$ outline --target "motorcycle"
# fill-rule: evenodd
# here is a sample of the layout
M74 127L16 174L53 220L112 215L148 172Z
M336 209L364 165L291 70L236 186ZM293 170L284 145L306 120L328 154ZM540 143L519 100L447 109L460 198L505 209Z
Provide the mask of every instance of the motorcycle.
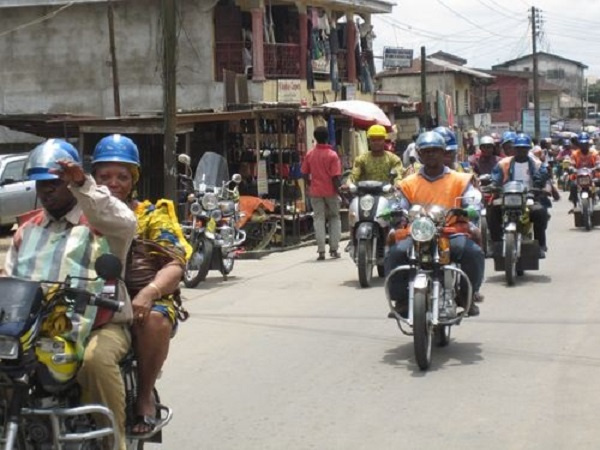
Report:
M73 342L65 337L88 306L97 306L117 311L124 305L117 299L118 279L121 272L121 262L112 255L103 255L97 259L95 266L98 278L68 277L62 282L43 281L39 282L10 277L0 278L0 308L2 312L0 323L0 421L2 450L77 450L100 449L107 438L112 439L114 449L118 449L118 430L112 411L106 407L98 404L80 405L81 392L75 378L79 367L79 359ZM122 362L121 369L126 389L126 409L129 431L135 420L135 402L137 394L137 364L131 353ZM161 431L171 420L172 412L168 407L157 404L157 425L151 433L127 437L127 448L141 450L145 441L161 443ZM107 281L101 293L96 295L80 287L87 282L96 282L101 279ZM111 424L101 428L91 415L101 415ZM154 393L158 404L158 392Z
M493 246L489 230L487 216L487 208L492 205L494 198L494 189L492 185L492 180L490 174L480 176L479 180L481 185L480 190L482 194L482 206L480 213L480 219L479 226L481 234L481 247L483 252L486 257L490 257L492 252L492 246Z
M501 188L501 196L494 201L494 205L501 205L503 221L503 241L495 244L493 252L495 271L504 271L508 286L513 286L516 282L516 277L523 275L525 270L539 270L539 258L540 250L539 243L533 238L533 228L529 218L529 209L534 203L535 195L544 195L545 190L533 188L528 189L521 181L510 181Z
M597 189L595 183L595 169L586 168L582 168L577 170L573 169L572 172L576 174L575 182L577 187L577 195L578 205L574 211L575 227L584 227L586 231L590 231L595 226L600 225L600 211L595 211L596 203L596 195Z
M399 212L405 217L405 227L394 231L401 234L400 240L410 236L413 242L409 252L409 264L393 268L385 279L385 291L390 311L389 317L395 319L402 333L413 337L414 350L417 363L421 370L427 370L431 363L432 345L434 341L439 348L446 346L450 343L451 326L459 325L471 307L473 289L469 279L457 264L450 261L450 236L461 232L460 222L464 223L469 214L463 209L452 209L447 211L439 206L426 207L415 205L408 211ZM406 314L400 314L390 292L390 280L403 272L408 273L408 308ZM466 280L467 292L462 292L461 280ZM458 297L467 299L460 307L457 301Z
M386 195L392 192L392 185L377 181L361 181L356 184L349 184L349 191L352 196L349 208L349 224L351 231L351 241L346 249L357 266L360 286L364 288L371 286L373 267L377 266L378 277L384 277L384 263L385 243L389 228L389 224L384 215L388 207L388 199Z
M186 265L184 273L184 283L186 287L193 288L206 278L209 270L219 270L225 279L233 269L235 260L246 237L246 233L238 228L236 224L240 220L238 186L241 181L241 175L235 174L229 179L227 161L223 156L213 152L205 152L199 162L192 180L191 175L190 158L186 155L179 155L178 159L180 163L184 164L188 173L179 175L183 180L187 181L188 191L187 199L191 220L183 221L182 228L184 235L193 247L193 253Z

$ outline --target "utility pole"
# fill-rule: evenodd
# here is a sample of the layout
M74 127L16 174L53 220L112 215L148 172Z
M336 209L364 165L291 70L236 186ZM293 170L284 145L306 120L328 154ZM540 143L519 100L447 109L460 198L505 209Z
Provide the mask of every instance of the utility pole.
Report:
M164 132L163 151L164 173L164 197L177 202L176 132L176 65L177 43L176 20L177 0L162 0L163 46L163 108Z
M114 27L114 12L112 0L109 0L107 6L109 33L109 37L111 60L113 83L113 89L114 111L115 116L120 117L121 115L120 92L117 60L116 55L116 51Z
M531 12L532 44L533 73L534 115L534 136L539 142L540 136L540 109L539 86L538 59L537 48L537 39L539 32L539 27L540 23L539 18L539 10L532 5Z
M420 56L421 64L421 100L422 110L421 121L420 125L423 130L428 125L427 120L428 116L427 105L427 100L426 77L426 47L422 45L421 50L421 58Z

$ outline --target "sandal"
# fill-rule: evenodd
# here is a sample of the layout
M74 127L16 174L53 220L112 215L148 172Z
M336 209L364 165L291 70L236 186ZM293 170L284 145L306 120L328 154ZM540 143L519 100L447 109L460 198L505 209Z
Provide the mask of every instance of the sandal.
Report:
M131 433L133 435L145 435L151 433L155 429L157 422L156 416L151 415L137 415ZM142 431L134 431L135 428L142 426L146 428Z

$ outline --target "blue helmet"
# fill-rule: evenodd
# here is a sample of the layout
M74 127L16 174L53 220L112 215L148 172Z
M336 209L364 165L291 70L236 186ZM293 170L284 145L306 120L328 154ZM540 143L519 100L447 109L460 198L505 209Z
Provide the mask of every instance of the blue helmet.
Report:
M101 139L96 146L93 154L91 163L94 164L102 162L118 162L131 164L137 167L140 167L140 163L139 152L136 144L128 137L117 134L113 134Z
M29 180L44 180L59 179L58 175L50 173L50 169L61 169L57 162L60 160L69 160L80 164L79 153L72 144L60 139L50 139L34 148L30 153L25 166L26 173Z
M417 149L420 150L432 148L440 148L446 151L446 141L443 136L439 133L435 131L429 131L420 134L416 142Z
M513 131L505 131L502 136L501 145L503 145L508 142L513 142L514 144L516 137L517 139L517 133L516 133Z
M591 139L590 135L586 132L581 132L578 136L578 142L581 144L589 144L591 140Z
M532 142L531 138L527 134L521 133L516 136L516 137L514 141L514 147L525 147L529 149L533 148L532 147Z
M458 147L455 133L450 129L446 127L436 127L433 131L438 133L444 138L446 145L446 151L457 151Z

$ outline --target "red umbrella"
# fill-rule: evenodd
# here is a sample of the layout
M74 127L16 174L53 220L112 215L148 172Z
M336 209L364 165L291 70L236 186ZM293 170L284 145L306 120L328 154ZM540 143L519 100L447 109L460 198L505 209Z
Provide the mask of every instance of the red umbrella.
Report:
M386 114L375 104L370 102L359 100L346 100L327 103L322 105L324 108L335 109L341 113L354 119L354 123L358 126L364 127L366 128L375 124L381 125L387 128L391 128L392 124Z

